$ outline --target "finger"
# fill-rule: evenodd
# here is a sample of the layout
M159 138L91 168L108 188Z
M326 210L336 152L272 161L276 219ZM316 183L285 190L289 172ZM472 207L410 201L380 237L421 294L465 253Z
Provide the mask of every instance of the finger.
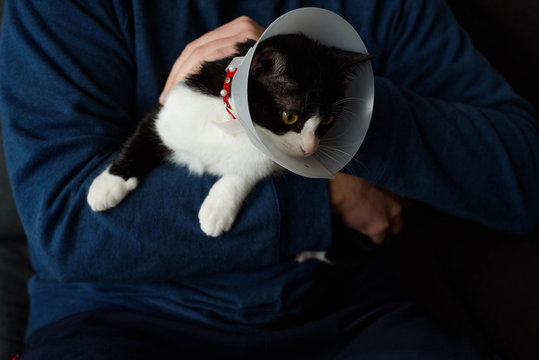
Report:
M234 45L239 42L246 42L249 38L258 39L258 37L253 31L237 31L237 29L230 29L235 31L221 31L208 33L202 37L195 40L187 45L182 52L176 62L177 67L181 67L191 58L205 49L216 47L227 47L231 45Z
M193 41L187 46L190 48L195 48L223 38L235 37L241 35L240 39L244 41L248 39L258 40L265 29L259 25L247 16L241 16L207 33Z
M400 233L402 231L404 224L404 220L402 215L398 215L393 219L392 220L390 227L390 232L392 235L396 235Z
M173 66L166 81L165 85L159 98L159 101L161 105L163 105L166 99L166 95L169 93L172 88L175 83L176 85L176 78L179 71L180 66L178 61L176 61Z
M246 41L248 39L258 40L265 28L263 28L251 19L245 16L241 16L205 34L189 43L181 53L175 64L176 67L181 67L185 61L187 59L200 47L226 39L236 42Z
M173 67L162 92L162 97L160 97L160 102L164 103L164 98L172 89L175 85L186 78L190 74L197 72L201 64L205 61L212 61L227 57L237 53L236 42L234 38L230 38L225 40L217 40L200 47L194 50L189 57L184 58L183 62L176 61Z
M383 232L374 233L376 234L367 235L375 245L381 245L384 241L386 237L387 233L386 231L381 231Z
M204 35L188 44L174 64L163 89L159 101L162 105L166 98L166 96L177 83L182 80L196 69L202 61L210 61L225 57L234 53L236 49L236 43L240 42L244 42L249 39L256 40L260 37L264 30L262 27L248 17L242 16Z
M178 70L178 75L176 80L185 77L185 75L191 73L193 69L195 69L204 61L213 61L227 57L237 53L237 48L236 46L238 37L231 37L216 40L205 44L205 45L198 47L187 57L185 59Z

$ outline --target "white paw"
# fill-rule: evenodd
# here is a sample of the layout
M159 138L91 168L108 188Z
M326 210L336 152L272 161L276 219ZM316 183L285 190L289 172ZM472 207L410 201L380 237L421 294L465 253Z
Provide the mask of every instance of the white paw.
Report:
M235 220L244 200L249 193L257 180L250 179L246 179L242 177L233 175L223 175L212 187L202 204L198 214L201 229L208 236L216 237L230 230Z
M236 216L237 210L233 210L224 200L214 196L207 196L200 209L198 214L201 230L207 235L213 237L217 237L225 232L229 231L233 224Z
M138 184L137 178L133 177L125 181L122 177L110 174L107 169L97 177L93 181L88 192L87 201L93 211L103 211L116 206L123 200L128 193L136 188Z
M298 254L297 253L295 260L300 263L313 259L321 261L329 264L333 264L326 257L326 252L320 251L304 251Z

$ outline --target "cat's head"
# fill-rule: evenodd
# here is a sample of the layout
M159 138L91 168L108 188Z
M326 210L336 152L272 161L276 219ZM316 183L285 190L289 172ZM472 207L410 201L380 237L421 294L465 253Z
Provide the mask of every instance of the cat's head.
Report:
M318 149L320 139L339 118L342 112L347 78L357 70L359 64L372 58L372 56L325 46L300 34L288 34L271 37L260 43L251 63L249 83L249 104L252 121L259 126L259 131L265 131L283 151L292 156L310 156Z

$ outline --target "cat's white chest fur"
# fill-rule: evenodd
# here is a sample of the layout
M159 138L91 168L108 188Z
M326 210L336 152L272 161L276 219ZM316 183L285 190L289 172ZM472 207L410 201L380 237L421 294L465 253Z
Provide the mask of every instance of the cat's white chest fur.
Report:
M179 165L183 165L196 174L210 173L221 177L213 186L202 204L198 215L201 228L208 236L218 236L230 229L244 200L258 181L278 169L277 165L252 144L245 133L231 135L224 132L214 123L225 116L224 104L221 99L205 95L193 90L182 83L171 92L155 123L156 129L164 144L173 151L171 161Z
M155 123L157 132L166 146L173 150L173 154L170 160L177 164L185 166L191 171L198 174L209 173L222 176L231 174L244 177L259 179L266 176L277 168L277 165L253 145L245 133L229 134L220 129L214 122L223 120L226 114L223 101L219 98L208 96L193 90L182 83L177 86L170 94Z

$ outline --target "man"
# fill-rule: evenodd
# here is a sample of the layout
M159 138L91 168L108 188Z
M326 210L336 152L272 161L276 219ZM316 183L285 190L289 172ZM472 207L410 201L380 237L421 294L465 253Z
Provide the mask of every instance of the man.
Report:
M28 238L36 275L29 285L31 309L25 357L49 356L130 357L179 350L252 358L257 355L332 358L339 356L417 357L426 358L480 356L466 339L452 338L423 315L386 280L384 259L358 274L351 299L317 317L301 318L318 273L318 263L296 264L292 257L301 250L326 249L331 241L330 204L346 224L365 233L379 244L387 230L399 232L401 199L370 184L375 184L453 215L501 230L518 232L528 230L537 222L538 126L528 104L518 97L475 50L441 1L361 1L340 3L330 1L281 5L268 1L227 3L225 7L211 2L118 2L85 4L49 1L45 3L7 2L2 36L0 98L6 154L15 197ZM290 175L266 180L255 188L233 230L218 240L203 237L193 214L214 180L210 177L192 178L184 170L164 165L153 170L133 195L105 215L92 213L84 201L90 180L104 168L140 118L158 98L166 102L166 92L202 61L225 54L238 37L256 38L262 29L280 14L301 5L321 6L342 14L361 35L374 59L376 95L372 123L364 143L356 156L362 166L351 166L349 175L338 175L334 183Z

